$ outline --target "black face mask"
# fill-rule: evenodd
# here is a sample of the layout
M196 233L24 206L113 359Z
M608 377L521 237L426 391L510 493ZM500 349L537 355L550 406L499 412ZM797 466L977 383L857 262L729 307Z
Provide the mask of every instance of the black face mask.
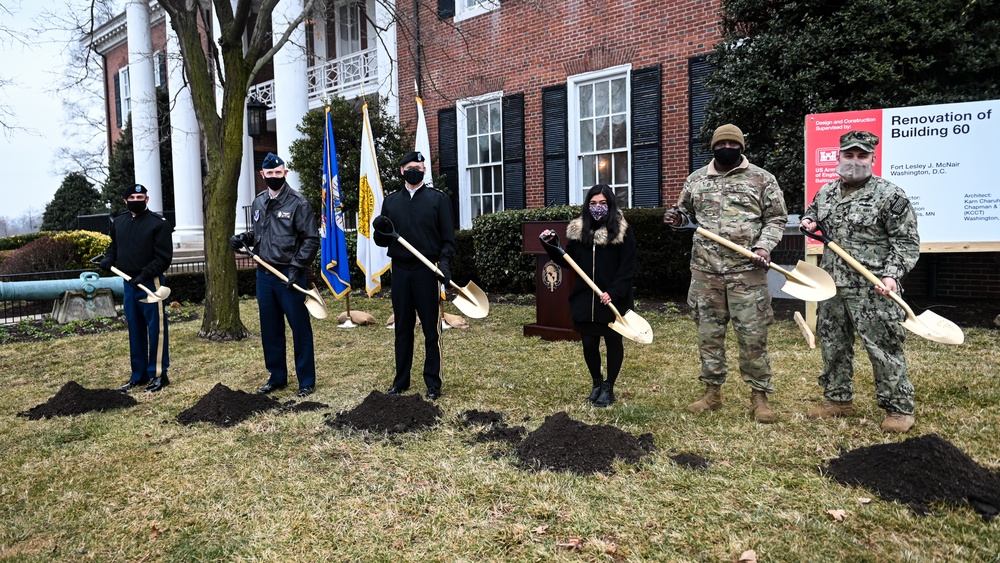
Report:
M415 168L411 168L409 169L404 169L403 174L403 178L406 183L417 186L423 183L425 172Z
M738 148L719 148L713 150L713 158L724 168L730 168L734 167L741 162L742 151Z
M146 210L147 205L146 201L140 200L131 200L126 202L126 206L129 211L135 214L138 214Z
M281 177L265 177L265 182L268 188L272 191L279 191L285 183L285 178Z

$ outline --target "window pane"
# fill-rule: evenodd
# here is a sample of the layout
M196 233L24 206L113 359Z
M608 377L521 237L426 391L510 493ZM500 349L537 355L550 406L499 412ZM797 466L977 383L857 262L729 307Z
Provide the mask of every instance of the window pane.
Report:
M477 107L478 117L478 128L477 133L482 134L489 133L489 111L488 106L482 105Z
M470 186L470 193L474 195L482 193L481 192L480 173L480 169L472 169L470 172L471 181ZM473 196L473 202L477 199Z
M628 169L628 152L618 152L613 154L614 166L614 184L629 184Z
M493 184L494 188L494 192L502 194L503 190L502 166L493 166L494 183Z
M467 141L467 146L468 150L467 153L468 165L474 165L479 163L478 158L478 142L476 137L469 137Z
M482 214L481 205L481 197L471 197L471 214L473 218L477 217Z
M501 133L495 133L490 136L491 144L491 157L490 162L502 162L502 154Z
M498 132L501 130L502 118L501 120L500 103L493 103L489 105L490 115L490 132Z
M630 203L628 200L628 186L622 186L620 187L615 187L614 190L619 208L626 208L630 207Z
M613 112L626 112L626 97L625 78L619 78L611 81L611 103Z
M494 196L494 212L500 212L504 210L503 199L502 195Z
M622 148L626 147L627 141L627 131L624 114L619 114L612 117L612 148Z
M582 160L582 177L583 185L588 189L597 183L595 171L596 163L596 156L592 155L584 156Z
M593 85L585 85L580 88L580 117L593 117Z
M607 154L598 155L597 167L598 169L598 183L607 184L612 184L612 174L611 157Z
M593 126L594 128L593 120L589 119L581 120L580 127L580 148L581 152L590 152L594 151L594 133Z
M490 168L487 167L479 169L481 177L481 194L489 194L493 192L492 185L492 177Z
M599 82L594 85L595 111L595 115L600 116L609 114L609 87L608 82Z
M478 137L479 151L479 158L476 162L483 163L489 162L489 136L482 136Z
M596 150L606 150L610 149L610 142L609 119L606 117L601 117L596 119Z
M477 126L477 111L473 108L466 108L467 128L466 135L471 136L476 134Z

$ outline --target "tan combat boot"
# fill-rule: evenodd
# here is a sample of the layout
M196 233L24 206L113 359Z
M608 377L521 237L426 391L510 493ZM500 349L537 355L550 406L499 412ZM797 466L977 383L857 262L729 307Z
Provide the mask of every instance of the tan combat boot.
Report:
M712 411L717 410L723 406L723 400L721 390L721 385L707 384L705 393L699 400L689 405L686 409L693 413L700 413L706 411Z
M775 414L768 404L767 393L762 391L753 390L751 396L751 410L756 421L762 423L773 423L775 420Z
M827 400L822 404L807 411L807 417L811 419L824 419L834 417L854 416L855 412L852 401L839 402Z
M889 412L884 420L881 424L881 429L886 432L905 433L909 431L915 424L915 419L913 415L908 415L897 412Z

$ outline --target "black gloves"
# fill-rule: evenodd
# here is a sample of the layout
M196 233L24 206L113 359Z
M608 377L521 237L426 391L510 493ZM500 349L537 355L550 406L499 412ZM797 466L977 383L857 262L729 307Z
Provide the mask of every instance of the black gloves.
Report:
M391 233L395 230L392 222L388 217L381 215L373 219L372 227L381 234L385 234L387 235Z
M289 268L287 277L286 286L288 289L292 289L293 284L298 284L299 280L303 273L302 269L293 266Z
M113 267L114 263L113 259L109 257L104 257L101 261L99 265L100 269L106 271L111 271L111 267Z
M232 249L237 252L245 252L244 247L252 246L253 242L253 232L246 232L237 234L230 238L229 243Z
M450 259L442 259L439 261L438 268L442 273L436 277L446 286L448 286L451 279L450 263Z
M560 245L560 241L559 236L555 232L545 231L539 235L539 238L542 243L550 246L557 247ZM544 236L547 234L548 232L548 236Z
M128 282L133 289L138 289L140 284L144 285L148 287L149 280L145 273L141 273L131 278Z

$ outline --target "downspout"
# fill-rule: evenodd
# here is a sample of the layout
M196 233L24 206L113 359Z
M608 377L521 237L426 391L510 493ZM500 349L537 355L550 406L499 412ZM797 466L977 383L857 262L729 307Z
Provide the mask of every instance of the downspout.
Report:
M413 7L415 27L414 37L416 48L414 69L416 92L417 97L421 95L422 87L421 70L422 48L420 32L419 0L413 0Z

